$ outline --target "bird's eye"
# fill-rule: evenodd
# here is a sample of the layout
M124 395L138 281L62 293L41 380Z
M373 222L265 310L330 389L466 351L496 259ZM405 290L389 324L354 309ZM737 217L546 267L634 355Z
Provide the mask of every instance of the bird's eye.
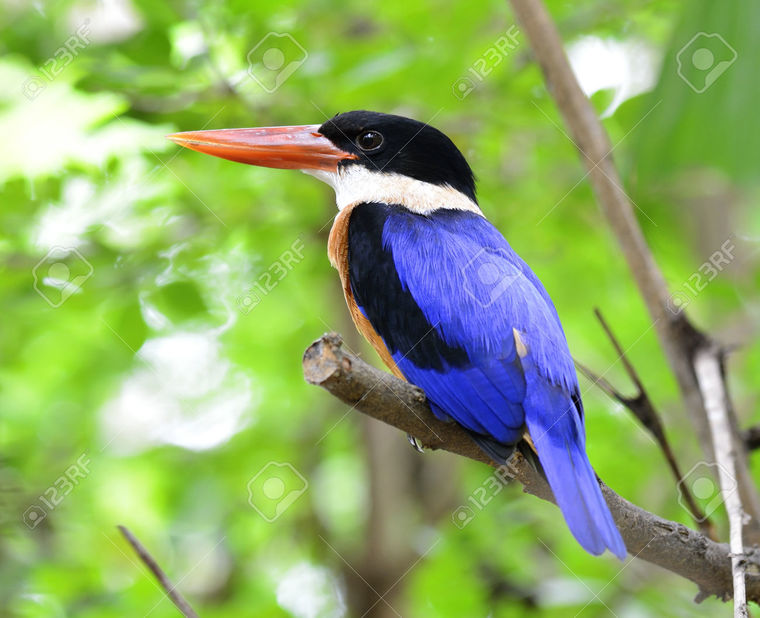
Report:
M356 139L356 143L359 148L365 151L370 151L378 149L383 144L384 138L378 131L369 130L360 134Z

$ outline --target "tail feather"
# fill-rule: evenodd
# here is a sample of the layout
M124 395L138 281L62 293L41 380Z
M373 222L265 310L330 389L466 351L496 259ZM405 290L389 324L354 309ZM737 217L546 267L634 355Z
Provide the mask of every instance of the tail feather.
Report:
M553 493L571 532L582 547L592 554L599 555L608 549L621 560L625 558L627 550L601 492L596 476L585 452L585 435L580 414L569 396L559 387L550 385L543 381L539 388L529 388L524 404L527 425Z

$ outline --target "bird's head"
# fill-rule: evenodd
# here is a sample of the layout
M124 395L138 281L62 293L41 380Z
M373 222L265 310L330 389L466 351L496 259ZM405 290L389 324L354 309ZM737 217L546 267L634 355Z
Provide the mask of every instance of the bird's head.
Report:
M401 116L365 111L353 111L337 115L320 125L310 125L214 130L177 133L167 137L180 145L205 153L231 160L259 166L287 169L299 169L324 181L334 188L339 209L361 202L377 202L400 205L423 215L440 208L456 208L478 212L473 174L462 154L446 135L427 124Z

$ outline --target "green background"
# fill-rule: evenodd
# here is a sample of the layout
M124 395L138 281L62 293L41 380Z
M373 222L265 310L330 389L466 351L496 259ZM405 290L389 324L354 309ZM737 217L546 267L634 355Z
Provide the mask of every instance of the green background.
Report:
M666 422L681 465L703 489L703 502L726 539L725 517L709 483L694 434L638 293L589 188L585 172L520 31L516 44L463 99L452 89L515 23L506 2L211 2L0 2L0 497L0 616L173 616L177 613L115 528L124 523L140 538L202 616L454 616L714 616L731 610L714 599L694 606L695 585L646 563L587 556L572 539L557 510L509 485L495 493L488 468L441 453L415 454L400 432L361 417L302 379L300 360L305 346L325 331L340 330L349 346L377 365L379 361L355 333L324 249L335 206L331 189L300 173L247 167L181 150L163 138L169 132L206 128L319 123L335 113L363 108L408 115L442 128L462 149L478 176L481 207L541 278L557 305L574 356L629 394L632 387L591 312L598 305L623 343ZM757 420L760 348L754 340L760 304L758 177L758 5L754 2L548 2L565 42L595 41L600 68L624 43L632 70L650 70L652 85L603 115L618 164L644 233L671 287L698 325L737 347L729 359L731 391L743 426ZM582 378L590 458L602 478L622 496L662 516L693 526L659 450L629 414ZM247 58L271 33L286 33L304 49L305 61L271 94L249 76ZM679 74L678 53L698 34L720 34L709 49L735 59L702 94L706 71L690 65ZM702 291L693 295L686 284L727 240L735 256ZM253 303L250 290L290 250L298 254L274 289ZM603 84L591 98L601 115L617 95ZM61 293L56 278L82 283ZM456 517L461 504L469 507L466 526Z

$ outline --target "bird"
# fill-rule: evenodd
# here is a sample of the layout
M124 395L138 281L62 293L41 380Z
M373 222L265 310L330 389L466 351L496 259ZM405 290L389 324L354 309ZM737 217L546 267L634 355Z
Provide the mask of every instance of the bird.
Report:
M354 323L393 374L423 389L435 417L458 423L493 460L502 465L527 433L570 532L588 553L599 556L607 550L623 561L627 549L606 503L586 452L584 410L572 356L555 306L541 281L482 212L477 199L474 173L461 152L444 133L426 123L398 115L362 110L339 113L322 124L194 131L171 134L167 137L183 147L229 160L263 167L301 170L333 187L338 210L328 238L328 257L339 274L347 306Z

